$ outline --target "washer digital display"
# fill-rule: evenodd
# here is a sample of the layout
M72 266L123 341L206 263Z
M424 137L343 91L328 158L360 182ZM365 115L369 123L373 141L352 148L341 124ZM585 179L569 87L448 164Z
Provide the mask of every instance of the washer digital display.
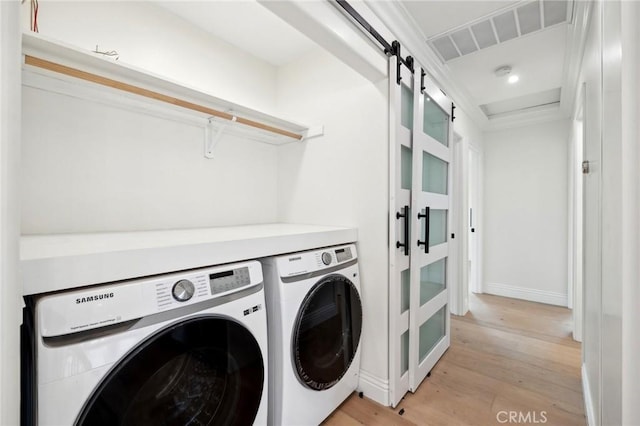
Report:
M339 249L335 250L336 256L338 262L342 262L348 260L352 258L352 256L350 248L346 248L342 249Z
M226 271L209 275L211 294L213 295L230 291L243 287L250 284L250 276L248 267L244 267L228 271Z

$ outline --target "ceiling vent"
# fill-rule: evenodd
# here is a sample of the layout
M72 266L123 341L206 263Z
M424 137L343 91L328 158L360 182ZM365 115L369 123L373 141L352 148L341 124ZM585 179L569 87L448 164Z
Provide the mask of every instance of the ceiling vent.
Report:
M521 2L488 16L483 17L465 25L435 36L427 41L444 62L511 40L549 28L556 25L570 22L573 8L573 0L537 0Z

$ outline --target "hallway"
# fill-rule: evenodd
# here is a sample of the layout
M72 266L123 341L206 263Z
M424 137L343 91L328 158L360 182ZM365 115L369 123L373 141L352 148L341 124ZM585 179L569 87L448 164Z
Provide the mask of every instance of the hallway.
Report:
M451 346L416 393L407 395L395 410L381 406L367 399L360 399L354 394L323 424L328 425L488 425L509 424L508 412L514 411L525 417L510 424L586 425L580 377L580 344L571 339L571 311L565 308L488 295L470 295L470 313L463 317L452 316L451 333ZM404 409L403 416L397 413Z

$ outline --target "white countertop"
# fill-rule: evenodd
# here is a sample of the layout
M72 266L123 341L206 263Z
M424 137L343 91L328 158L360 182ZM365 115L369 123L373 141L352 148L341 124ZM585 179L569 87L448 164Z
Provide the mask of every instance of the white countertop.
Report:
M24 295L37 294L85 286L227 263L353 242L357 240L357 230L353 228L344 228L310 225L284 224L265 224L214 228L114 233L40 235L21 237L21 264Z

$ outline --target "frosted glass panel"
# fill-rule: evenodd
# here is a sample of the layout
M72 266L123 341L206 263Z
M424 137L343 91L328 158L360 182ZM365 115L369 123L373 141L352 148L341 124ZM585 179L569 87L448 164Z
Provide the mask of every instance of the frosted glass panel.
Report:
M446 305L420 326L419 333L419 359L421 363L431 351L445 335L445 324Z
M409 330L402 334L401 339L401 376L408 371L409 359Z
M425 95L424 103L423 126L423 131L428 135L444 145L448 147L449 115L443 111L440 107L427 96Z
M413 94L411 89L405 85L401 83L401 125L411 130L412 130L413 126Z
M442 194L447 194L448 171L448 163L428 153L423 151L422 189L424 192L428 192Z
M401 313L403 313L409 309L410 299L410 269L407 269L401 272Z
M402 144L401 149L401 188L411 190L412 186L412 150Z
M420 305L422 306L446 288L446 257L440 260L421 268L420 273Z
M430 247L444 243L447 241L446 234L447 236L447 210L440 210L430 209L429 226L429 245Z
M447 210L430 209L429 218L429 247L431 247L447 242ZM425 220L420 220L421 225L420 238L424 238L425 234ZM421 213L425 214L426 210L422 208Z

